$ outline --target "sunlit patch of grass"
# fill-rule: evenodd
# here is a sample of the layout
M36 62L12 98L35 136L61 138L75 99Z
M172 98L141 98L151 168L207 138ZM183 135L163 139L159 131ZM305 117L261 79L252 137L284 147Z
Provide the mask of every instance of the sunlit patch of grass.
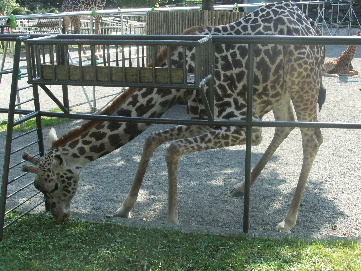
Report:
M51 117L43 116L42 119L42 123L43 127L54 126L68 121L71 119L65 118ZM17 125L14 129L15 132L19 131L19 132L33 129L37 127L35 118L34 118L25 122L20 125ZM0 121L0 131L6 131L8 122L7 120L2 120L4 121ZM52 112L61 112L61 110L59 109L53 109Z
M71 219L64 223L60 224L55 223L50 217L43 215L35 215L26 217L5 231L5 238L0 244L0 255L2 260L0 264L0 270L135 270L250 270L361 270L361 244L356 242L336 241L305 241L289 238L276 239L252 238L242 235L223 236L195 233L185 233L171 229L148 229L124 226L113 223L94 223Z

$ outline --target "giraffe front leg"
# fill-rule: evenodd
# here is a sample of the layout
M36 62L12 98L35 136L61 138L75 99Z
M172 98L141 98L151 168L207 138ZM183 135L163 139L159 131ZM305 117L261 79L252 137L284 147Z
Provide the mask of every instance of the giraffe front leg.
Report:
M147 169L151 158L155 150L162 144L168 141L181 138L197 135L206 132L209 128L202 126L177 126L170 129L156 132L151 135L147 138L144 146L143 151L136 175L134 180L130 191L127 196L122 205L112 216L128 218L130 216L130 212L134 206L137 200L139 192L141 186Z
M156 148L168 140L157 135L161 132L158 132L153 134L147 138L143 149L143 153L140 160L137 172L130 191L127 196L122 205L114 214L113 216L120 217L129 218L131 210L134 206L137 200L139 192L141 186L147 169L151 158Z

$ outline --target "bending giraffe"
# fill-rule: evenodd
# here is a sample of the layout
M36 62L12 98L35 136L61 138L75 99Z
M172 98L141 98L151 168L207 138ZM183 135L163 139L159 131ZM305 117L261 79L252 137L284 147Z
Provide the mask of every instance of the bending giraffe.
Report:
M146 123L102 121L89 121L79 128L72 130L58 139L54 128L48 133L52 148L38 159L24 152L23 158L34 165L24 165L23 171L37 174L34 184L45 196L46 203L56 221L63 221L69 217L71 201L76 193L82 168L91 162L125 145L149 127ZM294 45L260 44L255 47L254 96L253 120L261 120L264 115L273 110L276 121L295 121L294 110L299 121L317 122L317 100L321 82L321 68L324 61L324 46L316 45ZM115 216L128 217L136 201L149 162L155 149L167 141L171 141L166 154L169 180L168 221L172 223L179 223L177 185L179 159L184 155L192 152L245 144L246 140L245 127L233 126L216 126L180 125L164 131L158 131L148 137L145 143L142 156L131 190L120 208L115 212ZM215 102L214 115L217 120L246 120L246 103L248 46L240 44L234 45L215 44ZM188 30L187 34L200 35L208 34L215 35L279 35L312 36L317 35L312 22L297 6L290 2L267 5L231 24L213 27L196 27ZM171 107L177 103L187 101L190 118L207 119L206 111L198 91L149 88L130 88L99 114L138 117L160 117ZM319 128L301 128L303 152L303 159L301 171L291 206L285 217L277 226L278 231L290 231L296 224L300 204L314 159L322 142L322 136ZM294 128L291 127L276 127L273 139L257 165L252 172L251 181L252 185L278 147ZM170 63L165 55L160 53L158 61L165 68L169 62L174 68L185 58L189 73L193 72L194 49L189 48L185 57L183 49L175 48ZM261 127L253 127L252 142L255 146L261 142ZM233 197L244 194L244 181L232 193Z
M332 74L340 76L351 76L358 75L358 71L354 70L353 66L351 62L354 58L357 50L357 45L349 45L347 49L343 52L342 53L340 57L328 60L324 62L323 67L322 66L323 70L326 74ZM359 31L357 35L357 36L361 36L361 31Z

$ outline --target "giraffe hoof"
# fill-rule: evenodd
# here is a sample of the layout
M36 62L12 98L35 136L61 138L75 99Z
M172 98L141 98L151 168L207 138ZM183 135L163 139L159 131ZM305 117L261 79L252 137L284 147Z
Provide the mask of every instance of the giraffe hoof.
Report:
M276 230L280 232L289 233L291 233L291 228L292 230L293 226L289 225L284 221L286 220L284 220L276 226Z
M131 218L131 214L130 213L126 214L122 214L114 213L115 214L108 215L107 218L112 218L116 217L125 218Z
M168 216L167 221L170 223L175 225L179 225L180 223L178 217L174 217Z
M127 211L121 207L122 208L120 208L111 216L114 217L130 218L131 218L131 216L130 211Z
M244 192L242 191L240 186L235 186L237 187L234 187L230 193L231 197L242 197L244 196Z

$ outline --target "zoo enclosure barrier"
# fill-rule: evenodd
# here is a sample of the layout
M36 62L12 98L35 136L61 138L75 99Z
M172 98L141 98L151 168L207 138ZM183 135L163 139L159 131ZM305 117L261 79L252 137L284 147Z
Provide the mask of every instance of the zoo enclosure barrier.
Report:
M95 14L101 14L101 19L100 26L102 34L114 35L123 34L135 34L140 35L144 34L155 35L176 35L180 34L186 29L195 25L221 25L233 22L243 17L247 13L235 11L232 5L217 5L214 11L207 11L199 10L199 7L163 8L149 9L151 8L126 9L98 10ZM62 31L62 18L70 16L81 16L82 25L80 34L95 34L94 19L94 11L78 11L76 12L66 12L55 14L37 14L10 16L0 16L0 25L3 24L2 30L7 29L5 33L16 34L60 34ZM92 85L92 92L89 87L81 86L83 92L88 104L91 112L97 111L96 87ZM14 52L14 43L7 44L6 51ZM79 60L72 56L71 61L75 62ZM70 27L71 33L74 33L72 27ZM10 18L13 22L8 22Z
M241 3L229 5L214 5L214 11L200 11L200 6L178 7L143 8L125 9L118 9L83 11L39 14L21 15L17 15L12 18L16 19L17 27L10 28L8 33L21 34L46 33L61 33L62 23L62 17L78 15L82 17L82 23L81 34L94 34L94 17L101 14L101 22L102 34L148 34L152 35L175 34L181 34L183 30L191 26L204 25L219 25L228 23L226 17L234 18L228 22L232 22L248 13L242 11L251 6L259 7L267 4L267 1L257 4L245 4ZM328 29L327 34L331 34L330 27L349 27L355 26L360 27L361 17L360 18L361 4L360 0L346 1L329 1L293 1L299 8L322 26ZM0 23L5 24L10 16L0 16ZM204 16L204 19L199 18Z
M20 153L29 148L36 148L40 156L44 154L44 149L41 120L44 116L75 119L87 119L166 124L221 126L237 126L246 127L246 135L245 175L246 187L244 201L243 224L243 232L247 233L249 229L249 217L250 197L249 186L250 180L252 151L251 147L252 127L295 127L361 129L361 123L288 122L284 121L252 121L254 51L256 44L304 44L347 45L361 45L360 40L355 37L302 37L280 36L134 36L105 36L100 40L94 40L91 35L78 40L76 36L62 35L44 37L20 36L16 39L14 70L18 67L21 44L25 43L27 47L29 76L29 82L33 83L34 105L34 110L22 110L16 109L16 88L12 87L9 111L2 180L0 204L0 237L3 238L3 230L28 213L42 205L43 199L38 191L33 187L32 182L33 177L25 173L18 174L23 163ZM196 54L196 67L192 76L185 76L186 71L181 67L180 74L180 81L175 81L177 69L169 68L164 68L164 81L157 82L157 69L155 62L149 66L140 60L133 61L119 53L112 60L107 52L113 47L124 52L128 49L142 55L142 45L153 47L163 46L170 47L174 45L184 47L195 46L201 51L206 49L213 50L215 43L230 44L247 44L249 49L248 74L247 117L245 121L229 120L217 120L213 118L213 106L212 84L210 93L203 93L203 87L207 84L211 84L213 76L212 66L213 54ZM208 120L140 118L70 113L67 98L67 85L73 85L80 84L82 79L88 85L123 85L139 87L186 88L200 90L202 99L208 106ZM91 59L95 58L95 45L103 45L103 51L104 65L100 67L93 61L87 66L79 65L75 68L67 59L68 46L73 46L81 57L83 45L89 45L91 49ZM42 110L39 95L40 88L63 109L60 113ZM14 127L29 119L35 119L37 127L32 131L14 135ZM62 103L45 85L59 84L64 86ZM30 135L37 137L30 143L20 147L13 144L16 139ZM91 68L92 77L88 80L85 79L86 74L81 68ZM142 77L143 70L150 70L151 77ZM116 77L111 69L115 69L124 77ZM23 212L24 198L29 206L27 211ZM20 183L20 188L9 189L14 183ZM24 114L21 118L15 119L14 114ZM16 210L21 211L20 215L14 218ZM17 75L13 73L13 86ZM71 69L78 70L74 74L70 73ZM13 170L15 177L9 176ZM131 72L136 67L135 75ZM17 204L13 206L13 199ZM171 58L168 53L167 59ZM56 75L58 70L60 75Z

